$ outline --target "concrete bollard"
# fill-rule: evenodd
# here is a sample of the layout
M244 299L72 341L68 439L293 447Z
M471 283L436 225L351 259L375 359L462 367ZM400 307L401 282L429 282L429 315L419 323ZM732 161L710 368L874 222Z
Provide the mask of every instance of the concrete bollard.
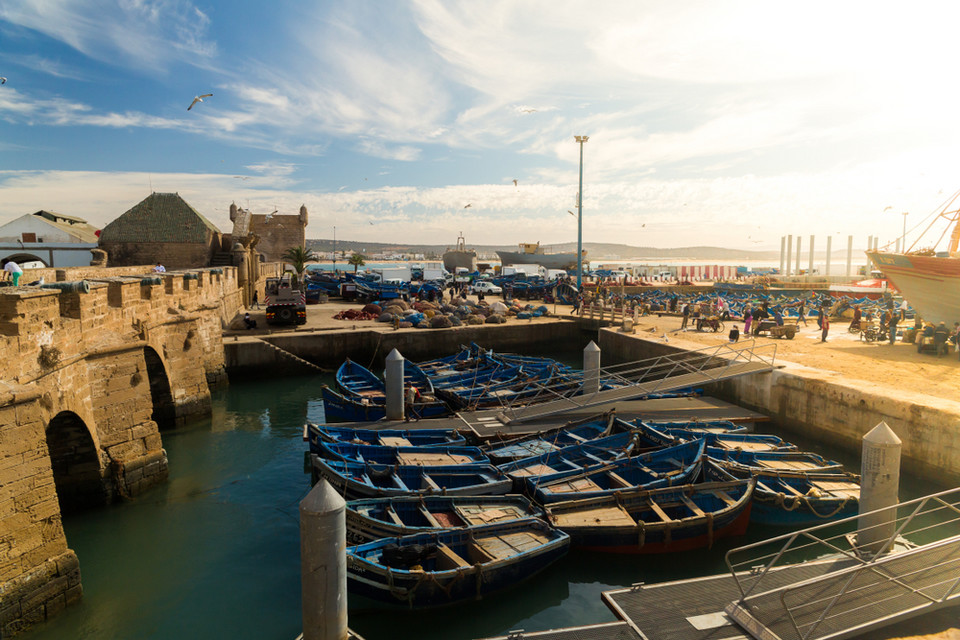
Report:
M880 509L884 511L865 516L861 515L858 521L857 546L860 551L872 556L880 552L885 544L895 533L897 512L901 448L901 440L884 421L882 421L863 437L861 480L861 491L859 509L861 514Z
M404 357L394 348L386 358L385 386L386 396L386 419L391 420L402 420L404 416Z
M320 480L299 504L301 555L302 606L303 640L346 640L348 636L347 594L345 500L324 480Z
M592 341L583 349L583 365L584 387L583 391L584 395L593 394L599 392L599 382L601 355L601 349Z

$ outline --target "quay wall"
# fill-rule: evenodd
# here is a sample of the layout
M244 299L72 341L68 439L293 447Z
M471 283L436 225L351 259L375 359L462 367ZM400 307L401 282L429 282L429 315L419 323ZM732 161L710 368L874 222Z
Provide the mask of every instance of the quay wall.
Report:
M541 349L555 350L561 344L581 349L592 337L591 333L582 331L576 322L569 320L540 321L531 323L520 321L499 325L484 325L425 330L415 329L390 330L366 329L313 332L298 331L264 335L261 339L314 364L334 371L348 356L366 365L373 362L380 366L394 347L407 359L420 360L456 352L460 346L475 342L487 348L520 352ZM288 360L274 350L257 345L255 340L232 340L227 336L224 341L225 365L230 376L261 375L265 370L274 373L300 373L290 369Z
M767 415L784 428L859 454L862 437L881 421L885 421L902 440L902 467L915 475L941 482L960 481L960 402L931 397L914 390L897 389L844 379L841 375L787 362L777 362L777 370L720 382L708 388L711 394ZM626 362L702 349L702 345L671 338L670 343L604 328L598 333L603 365Z
M91 273L89 292L28 287L0 287L0 360L5 364L0 379L0 637L6 637L56 613L81 597L79 560L68 544L60 514L135 496L167 478L167 462L160 431L211 412L210 388L226 383L222 341L223 319L235 316L239 302L235 268L226 268L162 274L145 282L142 275L110 275L107 270Z

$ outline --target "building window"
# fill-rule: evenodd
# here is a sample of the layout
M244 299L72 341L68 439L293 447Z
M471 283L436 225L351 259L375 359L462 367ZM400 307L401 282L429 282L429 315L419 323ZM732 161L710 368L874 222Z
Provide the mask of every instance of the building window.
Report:
M22 232L22 241L26 243L34 243L38 242L36 234L34 233Z

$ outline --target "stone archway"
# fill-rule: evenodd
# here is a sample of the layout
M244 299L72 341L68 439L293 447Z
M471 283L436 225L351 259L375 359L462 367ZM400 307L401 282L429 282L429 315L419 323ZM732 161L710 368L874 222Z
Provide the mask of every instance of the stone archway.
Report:
M63 411L55 416L49 423L46 430L46 442L50 458L61 513L69 513L96 506L100 506L108 502L107 489L104 482L99 453L84 421L75 412Z
M176 411L169 380L162 360L157 352L150 346L144 348L144 356L153 407L151 419L156 422L160 431L174 428L176 424Z
M41 262L45 267L49 267L48 260L45 260L33 254L19 252L21 253L14 253L2 257L3 260L11 260L20 265L29 262Z

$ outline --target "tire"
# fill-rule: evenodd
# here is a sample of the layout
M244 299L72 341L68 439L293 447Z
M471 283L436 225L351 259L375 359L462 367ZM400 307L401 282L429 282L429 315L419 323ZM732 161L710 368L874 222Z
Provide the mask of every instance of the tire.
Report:
M277 311L276 315L278 320L282 322L293 322L295 319L295 313L293 309L289 307L285 307Z
M722 321L718 321L716 325L715 326L714 332L716 333L723 332L724 328L724 324Z

